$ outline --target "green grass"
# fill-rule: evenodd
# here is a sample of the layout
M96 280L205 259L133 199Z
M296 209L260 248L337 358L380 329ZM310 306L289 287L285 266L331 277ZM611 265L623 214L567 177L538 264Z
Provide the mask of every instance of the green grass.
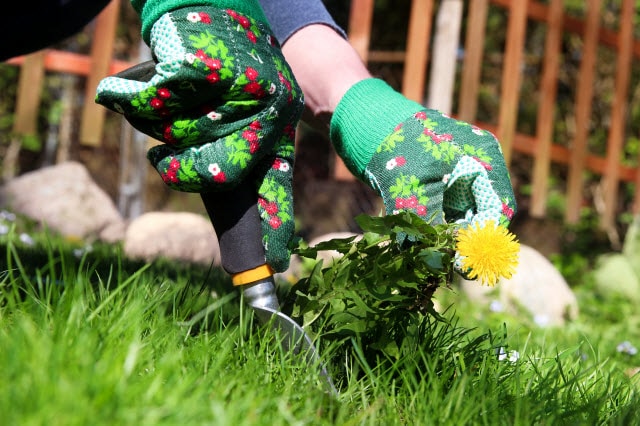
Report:
M0 240L5 255L0 261L0 407L2 425L421 425L640 424L640 380L627 372L638 365L640 356L618 353L616 345L626 339L640 346L640 313L626 301L597 298L587 284L575 289L581 301L582 316L565 328L540 329L524 316L511 316L475 306L453 291L437 296L452 307L444 314L447 321L428 321L423 324L421 345L408 355L372 363L353 339L340 346L321 341L317 344L341 391L336 399L324 392L317 371L292 354L282 351L269 327L261 327L244 307L222 271L161 261L145 264L124 259L117 248L96 245L78 258L72 243L41 236L32 248L18 242L12 233ZM496 349L520 352L516 362L498 360Z

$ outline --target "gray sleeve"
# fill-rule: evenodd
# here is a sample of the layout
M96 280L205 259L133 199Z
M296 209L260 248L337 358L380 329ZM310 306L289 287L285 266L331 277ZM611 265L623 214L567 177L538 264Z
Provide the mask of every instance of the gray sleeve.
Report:
M326 8L321 0L260 0L263 9L278 41L282 44L293 34L300 29L311 24L323 24L332 28L341 35L346 38L346 32L339 26L338 26Z

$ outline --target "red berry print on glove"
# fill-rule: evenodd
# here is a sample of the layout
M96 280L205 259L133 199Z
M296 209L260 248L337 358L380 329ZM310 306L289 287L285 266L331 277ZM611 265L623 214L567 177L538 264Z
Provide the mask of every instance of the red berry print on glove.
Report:
M163 133L163 140L167 143L171 145L175 144L176 140L173 134L172 128L172 124L169 122L164 124Z
M228 9L227 14L233 18L245 32L248 40L255 44L259 35L257 28L247 17L240 14L234 10Z
M272 216L269 220L269 225L274 229L278 229L282 224L282 222L280 218L276 216Z
M277 214L279 210L277 204L274 202L268 202L264 207L266 212L271 216L275 215Z
M477 161L488 171L492 171L493 168L492 167L490 164L484 161L477 157L472 157Z
M172 158L170 162L169 166L165 174L162 174L161 177L166 184L174 183L178 183L179 181L177 176L177 172L180 167L180 162L176 158Z
M439 144L443 142L450 142L454 139L453 138L451 134L439 134L428 128L425 128L424 133L425 135L429 136L434 143Z
M166 88L159 88L157 92L158 97L161 99L167 99L171 97L171 92Z
M511 207L504 201L503 200L502 209L502 213L510 220L512 219L514 215L514 211L512 207Z
M254 81L258 78L259 74L258 73L255 69L251 67L247 67L245 71L245 74L250 81Z

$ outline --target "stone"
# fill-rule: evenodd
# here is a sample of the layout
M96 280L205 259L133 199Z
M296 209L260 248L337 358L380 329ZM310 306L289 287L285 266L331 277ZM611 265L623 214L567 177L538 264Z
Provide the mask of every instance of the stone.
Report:
M142 215L132 221L127 228L124 241L124 252L129 258L142 259L148 261L159 258L164 258L198 264L220 266L220 252L217 238L210 221L202 215L186 212L150 212Z
M519 263L515 274L509 279L502 279L493 287L483 286L479 282L461 279L460 284L462 290L473 301L499 307L507 311L515 313L520 312L522 308L530 314L535 323L541 326L563 326L567 320L575 319L579 312L577 300L574 293L560 273L547 258L531 247L521 244L519 256Z
M26 173L9 181L0 188L0 206L39 222L50 230L63 236L78 239L87 239L98 238L103 231L111 227L123 227L124 220L110 197L92 179L86 168L78 162L67 162Z
M635 216L626 233L623 246L622 253L629 261L631 267L634 271L635 277L640 277L640 215Z
M640 302L640 280L632 262L625 254L611 253L599 257L593 271L593 276L597 292L605 298L616 297L627 299L634 302Z

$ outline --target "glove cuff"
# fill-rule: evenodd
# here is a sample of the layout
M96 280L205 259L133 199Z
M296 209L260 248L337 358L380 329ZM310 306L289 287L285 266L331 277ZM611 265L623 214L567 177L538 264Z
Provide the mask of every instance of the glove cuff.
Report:
M142 23L142 38L149 46L150 42L150 34L154 23L163 15L174 10L186 7L199 6L207 6L222 9L231 9L248 16L268 26L268 21L258 0L131 0L132 5L139 15Z
M410 100L380 79L371 78L360 81L350 88L340 101L333 114L330 125L330 138L337 152L354 175L364 180L364 170L376 150L383 140L393 132L395 127L420 110L425 109L422 105Z

